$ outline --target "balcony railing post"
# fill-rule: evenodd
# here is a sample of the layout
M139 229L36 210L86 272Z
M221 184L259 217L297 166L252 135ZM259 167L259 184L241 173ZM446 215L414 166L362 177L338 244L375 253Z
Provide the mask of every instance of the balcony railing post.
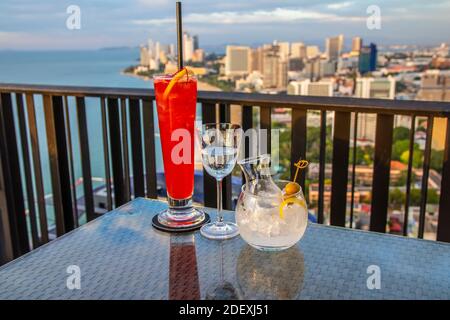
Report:
M111 173L109 140L108 129L107 109L104 97L101 97L100 100L101 116L102 122L102 135L104 163L105 174L106 192L106 208L109 212L113 208L112 199Z
M385 232L386 228L389 195L389 189L390 167L392 149L394 116L393 115L379 114L377 116L376 129L375 151L373 171L372 198L370 224L370 231Z
M295 171L294 163L300 159L306 159L307 129L307 109L292 109L292 118L291 141L291 179L293 179L295 175ZM306 178L306 172L303 172L300 176L299 182L306 196L305 182Z
M38 233L37 221L36 216L36 209L34 193L32 180L32 174L30 162L29 149L28 142L28 138L26 130L27 125L25 117L23 98L23 94L16 94L16 103L17 117L19 129L20 141L22 152L22 159L24 175L28 214L30 225L33 248L36 248L40 246L40 241Z
M437 233L437 240L440 241L450 242L450 117L447 117L446 142L445 141L444 157L442 173L442 178L440 195L439 212L438 224Z
M16 134L14 117L10 92L0 94L0 170L2 171L0 175L0 241L0 253L1 263L17 257L29 251L29 245L23 193Z
M53 196L53 201L55 210L56 230L58 236L74 229L75 224L73 210L69 162L64 116L63 100L61 96L56 96L44 95L44 108L50 166Z
M114 196L115 206L118 207L126 202L125 192L126 194L124 177L123 160L120 129L120 110L118 100L114 98L107 98L108 103L109 133L111 152L113 184L114 188Z
M150 198L157 198L157 177L156 172L155 149L155 141L154 114L154 110L153 100L143 98L142 101L143 112L142 110L143 121L144 143L145 164L146 178L146 196Z
M5 182L3 176L4 165L0 156L0 265L1 265L14 259L14 252L13 245L10 228L10 223L8 214L7 199L6 195Z
M36 114L33 94L27 93L26 98L27 113L29 132L32 155L32 159L37 200L37 205L39 209L39 216L40 236L41 244L47 243L49 239L47 217L47 213L43 180L42 167L41 162L38 131L36 118Z
M319 179L318 184L319 182L318 191L318 203L317 222L323 224L324 222L324 198L325 184L326 150L326 143L327 125L326 121L327 117L327 112L324 110L321 111L320 126L320 141L319 164ZM306 190L303 191L306 192Z
M431 116L427 118L426 140L425 145L423 162L422 169L421 190L420 205L418 225L418 237L423 239L425 230L426 216L426 210L428 194L428 188L430 165L432 144L433 130L434 122L434 118L435 117ZM408 221L406 217L404 221Z
M120 110L121 118L120 116L121 124L121 138L123 161L123 168L124 172L123 176L124 180L124 202L130 201L130 177L129 154L128 133L127 116L127 100L124 98L120 98Z
M143 162L143 157L141 121L141 112L140 103L138 99L129 99L129 115L131 146L132 150L133 188L135 197L145 197L144 175Z
M334 127L333 148L332 171L332 188L331 199L330 222L332 225L345 226L347 195L348 174L349 154L349 146L351 114L348 112L335 111Z
M95 213L93 193L92 180L91 167L89 147L89 138L85 106L85 101L84 97L76 97L76 105L78 124L79 144L83 178L84 197L86 217L89 222L95 218Z

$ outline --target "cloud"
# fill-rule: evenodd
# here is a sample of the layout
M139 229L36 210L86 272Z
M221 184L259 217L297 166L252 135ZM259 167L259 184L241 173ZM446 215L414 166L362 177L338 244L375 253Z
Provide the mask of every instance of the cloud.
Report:
M352 6L354 3L350 1L345 2L335 3L327 5L327 8L330 9L334 10L338 10Z
M153 8L156 6L166 6L170 4L172 4L173 1L167 0L137 0L137 3L144 6L153 7Z
M127 41L117 39L117 35L82 34L77 32L68 32L68 31L57 33L16 32L8 32L0 31L0 49L20 49L41 48L46 50L59 49L76 50L86 48L95 49L103 47L123 45L135 45L136 42L131 40Z
M348 17L327 13L323 13L316 11L297 9L276 8L272 10L259 10L251 12L238 12L230 11L206 13L191 13L185 16L182 20L186 23L195 24L256 24L279 23L288 23L302 21L350 21L361 21L363 17ZM176 21L172 18L155 18L157 19L133 20L133 23L140 25L155 25L172 24Z

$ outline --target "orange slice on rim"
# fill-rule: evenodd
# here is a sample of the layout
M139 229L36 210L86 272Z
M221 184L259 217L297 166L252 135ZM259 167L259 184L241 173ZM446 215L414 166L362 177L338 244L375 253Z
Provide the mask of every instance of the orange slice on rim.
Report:
M177 82L184 76L188 74L188 72L187 68L183 68L175 74L169 83L165 90L163 94L163 98L166 99L167 99L172 89Z

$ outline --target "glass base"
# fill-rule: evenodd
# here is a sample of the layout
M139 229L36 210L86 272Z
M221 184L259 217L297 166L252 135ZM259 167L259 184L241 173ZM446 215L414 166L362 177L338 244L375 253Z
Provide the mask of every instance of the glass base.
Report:
M218 283L217 286L213 287L209 289L208 290L205 297L206 300L238 300L242 299L239 295L238 291L234 287L231 283L224 281L225 282Z
M260 251L272 252L276 252L286 250L290 248L295 245L295 243L291 245L285 246L274 246L276 247L264 246L256 245L248 242L249 245L256 249Z
M232 238L239 235L239 231L238 227L235 223L229 222L216 222L212 223L208 223L201 227L200 232L203 236L209 239L218 240L223 240Z
M192 198L177 200L168 197L170 207L162 212L158 214L158 222L164 226L171 228L191 228L202 224L205 219L205 215L202 211L197 209L192 206Z

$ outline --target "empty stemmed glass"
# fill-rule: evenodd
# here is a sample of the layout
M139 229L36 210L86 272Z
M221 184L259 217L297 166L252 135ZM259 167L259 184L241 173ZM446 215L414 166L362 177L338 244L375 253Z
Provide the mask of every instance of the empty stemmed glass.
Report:
M241 128L239 125L228 123L212 123L203 125L197 130L198 136L198 140L201 150L202 160L203 166L209 175L213 176L217 182L217 221L203 226L200 230L201 234L207 238L219 240L228 239L237 236L239 232L237 225L231 222L223 220L222 207L222 179L231 173L236 163L242 134Z

